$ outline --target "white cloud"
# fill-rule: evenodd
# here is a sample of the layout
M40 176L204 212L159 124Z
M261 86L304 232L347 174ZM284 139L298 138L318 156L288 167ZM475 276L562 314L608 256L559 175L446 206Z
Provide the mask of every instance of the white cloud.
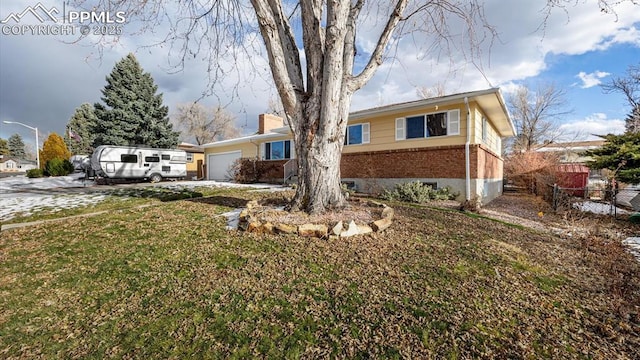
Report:
M594 113L583 119L576 119L560 125L560 132L564 134L563 139L567 141L578 140L596 140L600 138L594 135L619 134L625 133L625 121L620 119L608 119L606 114L602 113Z
M580 72L575 76L582 80L581 88L585 89L593 87L601 84L601 79L605 77L610 75L610 73L601 71L596 71L591 73Z

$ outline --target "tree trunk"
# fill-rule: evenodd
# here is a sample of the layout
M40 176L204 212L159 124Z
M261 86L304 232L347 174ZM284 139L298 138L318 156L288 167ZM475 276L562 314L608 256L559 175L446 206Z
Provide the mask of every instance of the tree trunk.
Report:
M298 165L298 187L292 205L292 210L303 210L312 214L334 209L342 209L346 204L341 188L340 161L346 129L346 125L350 100L350 94L347 99L342 99L335 103L327 103L319 107L320 99L310 99L305 105L302 117L305 121L298 121L294 135L294 140Z

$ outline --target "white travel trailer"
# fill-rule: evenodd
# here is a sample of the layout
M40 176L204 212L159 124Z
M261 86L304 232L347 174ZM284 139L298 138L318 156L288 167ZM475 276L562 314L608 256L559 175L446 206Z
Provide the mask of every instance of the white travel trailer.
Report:
M158 182L164 179L182 179L186 177L187 173L186 168L187 156L186 152L182 150L119 146L102 145L96 148L91 158L91 170L95 176L102 177L108 179L136 179L145 180L147 179L153 182Z

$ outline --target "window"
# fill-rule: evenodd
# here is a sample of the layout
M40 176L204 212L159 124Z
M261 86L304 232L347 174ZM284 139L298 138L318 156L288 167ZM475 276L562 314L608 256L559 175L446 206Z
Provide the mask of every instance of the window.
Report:
M145 162L159 162L160 160L161 159L157 156L146 156L144 159Z
M186 161L190 163L191 163L195 160L194 159L193 153L187 153Z
M163 154L162 156L161 154L161 159L164 160L170 160L170 155L167 155Z
M272 160L291 159L291 143L290 139L285 141L281 141L271 142L265 143L265 149L264 156L265 160Z
M344 145L351 145L369 143L370 139L369 123L362 123L364 124L359 124L348 126L345 136L345 140Z
M417 116L415 117L408 117L406 120L407 135L406 136L407 139L416 138L421 138L425 137L425 128L424 124L425 124L424 116Z
M137 155L133 154L121 154L121 162L124 163L136 163L138 162L138 158Z
M438 113L432 114L426 116L427 137L439 136L443 136L447 135L447 113Z
M446 112L442 112L396 119L396 140L412 139L429 137L433 137L451 135L458 135L460 131L459 109Z

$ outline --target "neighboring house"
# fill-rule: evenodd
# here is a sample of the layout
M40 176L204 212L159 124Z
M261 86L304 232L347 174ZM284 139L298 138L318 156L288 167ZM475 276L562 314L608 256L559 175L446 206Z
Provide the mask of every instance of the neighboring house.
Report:
M200 179L204 178L205 170L204 154L204 150L200 146L193 144L182 142L177 147L178 149L183 150L187 152L187 179L191 179L193 178Z
M341 160L342 181L352 183L359 192L377 192L384 188L391 188L394 184L418 180L438 188L449 186L464 199L479 198L485 203L501 194L503 178L502 138L515 136L515 129L498 88L483 90L385 106L351 113ZM259 158L262 162L272 165L263 175L262 181L283 181L286 168L295 168L295 151L290 130L279 117L263 113L259 118L259 128L256 134L239 138L215 142L203 145L208 166L207 178L217 180L228 179L230 167L237 158Z
M584 164L591 159L581 154L586 151L596 149L604 145L605 141L603 140L593 140L591 141L568 142L558 143L549 143L538 146L534 151L557 154L559 161L563 164L577 164L582 165L581 172L588 171L588 184L595 184L599 183L606 178L607 169L588 169ZM575 172L575 167L560 167L561 172L564 169L574 169L566 172Z
M0 158L0 172L25 172L31 169L36 168L36 163L35 161L20 159L11 157L4 156Z

